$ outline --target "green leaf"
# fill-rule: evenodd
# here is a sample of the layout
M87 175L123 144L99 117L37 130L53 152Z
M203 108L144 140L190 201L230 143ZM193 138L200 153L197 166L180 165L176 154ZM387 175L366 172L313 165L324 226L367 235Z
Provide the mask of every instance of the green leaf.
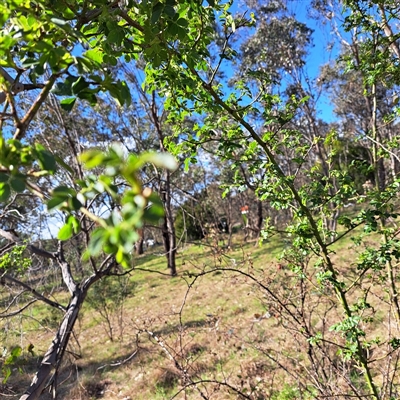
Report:
M47 203L47 207L48 211L50 211L58 208L67 200L63 197L52 197Z
M118 61L117 58L111 55L105 55L103 61L103 62L112 66L116 66L118 65Z
M160 221L160 220L164 215L164 209L162 206L156 205L152 205L152 206L146 209L145 209L143 217L145 220L151 223L156 223Z
M74 233L78 233L80 230L80 224L78 218L72 215L71 214L68 218L67 222L72 226L73 230Z
M39 61L37 59L31 58L25 58L24 60L23 58L21 65L23 68L27 68L27 69L32 67L38 65Z
M129 107L131 104L131 94L128 85L126 84L127 83L123 81L119 83L119 87L121 92L121 96L124 104Z
M51 92L57 95L66 96L71 96L72 94L72 85L80 78L78 77L73 75L69 75L65 80L64 82L57 82L54 86Z
M54 156L57 163L57 164L61 165L64 169L71 173L73 173L73 169L66 163L64 161L60 156L54 155L56 156Z
M105 243L103 247L103 251L107 254L115 254L117 252L118 248L116 245L112 245L111 243Z
M11 352L11 356L14 358L21 356L22 352L22 350L21 346L18 345L14 347Z
M6 384L6 383L11 375L11 368L7 366L3 366L2 371L2 372L4 376L2 383L5 384Z
M89 91L82 91L77 94L77 95L79 98L85 100L89 102L91 106L96 105L97 103L97 98L95 94L93 92Z
M11 192L10 185L7 183L0 183L0 201L3 202L7 201L9 199Z
M189 170L190 165L191 161L191 159L190 158L186 158L184 161L184 171L186 174Z
M134 244L139 238L139 236L138 232L132 229L127 229L129 230L122 230L120 233L122 244L124 248L124 252L128 254L131 251Z
M125 33L123 29L119 27L115 29L114 29L107 35L107 39L109 43L111 43L115 44L119 46L122 42L125 37Z
M71 89L72 87L72 92L73 94L77 94L83 90L89 87L89 83L82 77L80 77L72 84Z
M72 98L69 98L61 100L60 104L62 108L66 111L71 111L76 101L76 98L74 97L70 97Z
M3 183L8 181L9 179L9 175L1 172L0 175L0 183Z
M116 227L110 231L109 242L113 245L118 245L120 241L120 234L121 228L118 226ZM111 223L109 222L108 222L109 224Z
M80 202L75 196L68 199L68 204L70 208L70 209L75 210L79 210L82 206L81 202Z
M100 227L96 229L95 229L91 237L88 248L89 253L94 256L98 255L102 250L103 246L107 241L106 238L107 240L108 235L105 229L101 227Z
M75 194L75 191L72 189L66 186L62 185L59 186L53 189L52 194L57 196L58 197L64 197L64 199L70 196Z
M66 19L71 20L75 18L76 18L76 13L70 9L71 8L65 6L65 2L64 5L64 6L62 10L61 10L63 15Z
M185 28L188 26L188 22L187 20L183 18L179 18L176 23L178 23L176 24L182 27Z
M129 89L126 84L127 83L119 81L115 83L109 83L105 85L105 87L109 92L112 97L116 100L119 106L121 106L125 104L129 106L131 102L131 97Z
M17 178L12 178L11 183L10 181L11 187L15 192L20 193L24 191L26 187L25 181L23 179Z
M170 4L167 4L164 8L163 12L171 18L173 18L175 16L176 12L174 6Z
M51 172L49 173L54 173L56 170L56 161L54 155L43 147L43 146L39 144L35 144L35 148L38 159L39 164L42 170L45 170Z
M127 258L125 253L124 252L123 248L119 248L115 256L116 258L117 263L118 263L124 266L126 265L126 262Z
M103 163L105 157L103 153L101 151L97 150L90 150L80 155L80 159L85 165L86 169L91 169L96 167Z
M59 231L57 237L59 240L63 240L64 241L70 239L73 233L73 229L72 224L66 223Z
M64 186L60 186L53 189L52 194L53 198L48 201L47 206L47 207L49 211L53 209L59 208L66 201L70 201L71 197L75 195L75 191L72 189L68 187ZM72 203L69 203L69 205L72 209Z
M63 96L68 95L68 96L72 95L71 84L70 82L57 82L51 91L53 94Z
M85 57L90 60L96 62L94 63L101 64L103 61L104 53L99 49L95 48L97 49L92 49L85 52L87 53L84 53L84 57Z
M151 23L154 24L158 21L164 9L164 5L162 3L158 2L153 6L151 18Z

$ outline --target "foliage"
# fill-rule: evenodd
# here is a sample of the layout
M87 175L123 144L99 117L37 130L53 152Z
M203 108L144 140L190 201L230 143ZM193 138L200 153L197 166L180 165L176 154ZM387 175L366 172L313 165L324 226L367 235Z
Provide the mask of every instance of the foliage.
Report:
M218 227L221 221L215 208L215 204L211 204L211 200L208 195L208 190L205 189L201 192L182 204L178 210L175 221L178 238L186 234L189 240L200 240L204 238L209 228Z
M163 235L170 236L165 249L170 255L176 250L170 203L169 172L162 178L158 195L142 184L140 170L147 164L173 171L177 166L173 157L164 152L167 148L189 168L201 148L207 150L207 143L218 143L216 155L228 163L235 177L224 185L235 190L251 189L259 200L278 212L287 212L287 219L269 225L263 235L284 234L288 244L281 257L292 275L284 278L290 285L276 285L275 291L251 270L245 276L264 292L271 308L275 308L289 329L297 333L308 349L309 367L302 390L313 384L321 395L335 395L336 383L344 380L345 396L366 396L381 398L377 376L380 366L369 355L369 350L382 351L391 372L392 348L397 346L390 326L384 339L369 333L375 316L371 302L385 293L383 303L394 314L397 326L400 322L396 267L399 259L398 227L394 221L399 215L397 196L400 185L398 147L395 120L399 113L395 101L384 107L386 85L394 90L399 83L398 66L400 55L394 23L399 17L397 2L380 0L376 2L346 1L345 29L355 29L354 41L342 55L347 67L330 75L348 89L352 80L362 82L362 90L354 91L358 104L365 100L366 111L340 109L344 117L359 116L358 138L344 138L350 124L343 124L343 132L317 121L316 96L303 69L312 31L287 12L285 4L249 2L255 13L232 15L229 2L182 0L109 2L105 0L68 2L7 0L0 5L1 101L6 104L2 115L0 145L0 202L10 205L18 194L34 194L49 211L61 213L64 225L59 229L57 250L47 251L29 244L30 251L57 263L70 296L68 308L28 287L34 297L65 313L56 336L26 395L29 399L40 396L52 368L58 369L80 309L90 287L107 276L118 273L119 266L130 270L132 249L145 223L157 223L166 214ZM155 128L159 130L160 152L128 153L118 144L107 144L104 150L96 147L96 143L69 139L71 154L61 157L35 140L35 120L44 103L54 98L60 120L81 101L93 107L106 92L122 107L131 105L132 93L113 67L132 61L144 64L145 87L152 95L153 103L142 91L136 96L148 104ZM64 242L83 237L87 275L78 282L63 251ZM352 268L343 272L335 262L334 249L350 235L361 249ZM11 237L11 248L4 247L2 279L25 288L27 284L7 274L13 258L21 262L21 247L18 238ZM344 364L354 363L366 386L352 384L353 365L331 379L320 366L328 360L333 369L337 364L332 353ZM163 96L168 123L175 128L175 137L162 135L155 94ZM33 102L19 101L18 95L29 90L40 90ZM312 321L315 314L324 320L323 333ZM236 68L233 79L225 79L223 69ZM316 304L311 296L313 290L324 300ZM393 381L388 371L382 389ZM362 208L347 211L347 205L356 203ZM371 187L361 195L361 189L370 179ZM192 384L182 366L180 370L187 382ZM294 396L290 387L282 396ZM75 150L87 146L87 151ZM267 38L267 46L260 45Z
M299 392L297 388L286 384L281 392L277 394L272 396L272 399L275 400L292 400L297 399L300 393Z
M88 295L87 301L90 311L99 313L101 319L106 325L106 332L110 340L114 341L117 337L122 340L124 319L124 313L123 311L126 300L134 295L135 285L131 280L131 277L128 275L122 278L120 277L110 277L99 282ZM116 330L120 330L117 333L120 336L116 336Z
M2 357L4 360L2 364L2 373L4 377L3 382L3 384L5 384L10 376L12 371L11 370L21 356L22 352L22 348L20 346L16 346L9 351L5 348L3 348L3 352ZM21 369L20 372L22 372Z
M0 257L0 272L10 272L15 273L19 275L25 272L31 265L31 259L25 256L26 250L26 245L16 246L11 249L11 251L6 253Z
M163 76L167 85L174 88L173 95L168 95L167 102L172 109L171 116L177 124L177 130L181 134L183 126L177 123L193 113L201 113L206 116L195 128L195 137L186 131L191 140L177 145L171 142L169 149L177 154L186 151L190 154L204 141L219 140L220 153L236 160L236 168L245 162L256 183L256 192L260 199L276 209L291 208L293 218L283 227L292 242L282 258L289 261L299 280L304 279L304 270L307 257L314 255L317 283L321 290L331 289L337 296L337 306L342 308L343 317L330 327L332 331L340 333L346 340L341 351L344 360L354 360L362 370L372 396L378 398L378 390L374 382L371 369L364 351L372 343L363 341L366 335L363 323L367 323L363 316L368 303L360 307L353 306L348 292L354 285L338 271L332 259L331 247L338 240L353 231L356 226L363 225L365 233L381 232L386 242L391 242L395 231L393 227L388 230L384 227L387 217L396 218L395 203L390 200L395 198L399 179L396 175L391 184L385 185L382 180L382 168L383 154L374 149L373 161L374 180L380 192L371 192L364 198L356 199L361 184L350 177L347 166L343 168L337 161L337 150L334 145L334 135L323 137L313 134L312 140L307 141L302 130L295 127L296 114L310 105L310 100L299 91L285 99L273 93L275 85L263 71L255 70L244 73L234 81L231 93L227 95L222 85L214 80L216 69L206 77L192 69L174 64L175 75L185 76L191 83L189 87L186 82L171 81L169 76ZM346 224L345 232L339 233L335 226L327 224L353 199L363 202L368 199L370 205L356 216L354 223ZM231 37L236 32L226 18L224 48L232 45ZM182 112L182 105L189 101L199 105L193 111L186 109ZM323 148L320 154L320 165L314 158L313 148ZM264 129L258 130L249 120L262 121ZM156 81L153 73L147 76L150 84ZM372 135L372 140L380 140L375 131ZM238 158L237 148L245 148ZM250 82L257 87L257 93L253 92ZM301 326L306 337L308 328ZM251 22L242 21L242 27ZM389 271L393 268L387 259ZM395 294L393 306L397 309ZM396 291L394 282L391 289ZM220 68L217 62L215 68Z

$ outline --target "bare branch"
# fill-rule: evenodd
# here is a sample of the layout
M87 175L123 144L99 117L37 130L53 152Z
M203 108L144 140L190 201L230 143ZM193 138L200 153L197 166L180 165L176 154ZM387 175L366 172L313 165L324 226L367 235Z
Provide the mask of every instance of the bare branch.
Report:
M74 295L77 289L77 285L73 278L71 268L69 263L65 260L64 255L62 243L62 241L59 241L58 252L56 259L61 269L63 280L65 283L71 295Z
M144 28L138 23L131 18L124 10L120 10L120 14L119 15L131 26L135 28L141 32L144 32Z
M18 77L15 79L12 78L4 68L0 67L0 75L2 75L5 80L10 83L11 87L11 91L13 94L17 94L23 91L38 89L41 89L46 85L42 84L25 84L18 82ZM4 102L7 98L7 94L5 91L1 91L3 92L0 92L0 104Z
M59 309L66 312L66 308L60 304L47 298L42 295L25 283L17 279L6 273L2 275L0 279L0 283L4 285L7 282L9 282L17 285L22 287L35 296L37 299L42 301L51 306Z
M75 323L78 317L79 312L88 291L81 291L78 286L71 299L70 303L59 328L48 350L44 356L40 366L30 386L24 395L20 396L20 400L35 400L39 398L53 369L57 367L61 360L73 329Z
M382 27L386 36L390 41L389 47L392 53L399 59L400 59L400 49L399 45L397 41L398 39L398 35L395 36L390 25L389 25L388 21L386 17L386 12L383 5L379 3L380 14L381 12L382 23Z
M25 245L28 250L35 254L45 258L58 260L57 259L57 253L52 253L47 251L43 249L41 249L34 245L30 244L26 244L17 236L15 232L11 231L4 230L0 228L0 236L1 236L11 242L12 244ZM0 250L3 253L11 247L9 243L6 247Z
M135 357L138 353L140 349L138 347L132 354L123 360L108 364L106 364L97 368L97 372L98 371L107 367L118 367L127 363Z
M36 115L44 101L45 101L57 78L59 74L53 74L46 83L38 96L25 116L21 121L21 126L17 128L14 135L13 139L20 139L24 135L26 130L33 119Z
M4 313L0 314L0 318L8 318L12 317L21 313L31 305L37 301L38 299L35 298L30 301L21 308L13 312L8 313L6 314Z

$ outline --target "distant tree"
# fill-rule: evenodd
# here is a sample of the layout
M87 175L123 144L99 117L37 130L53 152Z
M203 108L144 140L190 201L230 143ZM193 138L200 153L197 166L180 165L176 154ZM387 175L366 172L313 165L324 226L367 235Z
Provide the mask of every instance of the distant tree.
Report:
M338 133L316 120L314 104L310 104L307 91L296 85L293 90L286 85L275 82L272 76L291 67L285 58L275 64L266 57L254 68L248 68L232 80L229 92L219 79L218 71L223 63L228 68L235 68L232 61L241 49L242 42L232 39L254 21L246 21L243 15L224 19L222 51L217 59L204 56L207 73L197 72L193 68L176 65L173 76L186 76L185 84L180 86L168 76L163 77L174 90L171 95L177 116L175 120L177 133L184 131L183 116L204 115L203 124L198 126L192 142L169 146L174 153L191 152L204 143L218 141L221 154L233 160L237 169L244 163L251 172L251 179L258 179L257 196L277 210L289 209L292 213L282 226L266 225L262 236L276 233L278 229L286 235L287 245L282 256L297 281L290 289L276 287L276 291L270 290L265 277L260 277L262 290L290 326L291 331L303 337L303 348L307 348L307 355L302 354L301 364L308 356L308 375L294 373L304 393L312 385L321 396L336 397L339 384L341 396L381 398L375 371L380 368L367 350L378 347L370 321L364 314L375 297L367 295L364 284L382 293L382 283L374 274L375 268L388 270L383 286L391 293L389 309L398 317L397 291L394 266L398 259L397 227L387 219L397 217L395 195L399 177L387 185L377 184L375 189L363 197L359 196L359 183L355 181L337 157ZM339 268L335 261L333 245L337 245L350 235L358 246L363 243L368 249L359 252L356 264L356 272ZM372 116L369 133L372 140L373 166L376 182L380 182L380 160L388 157L388 153L377 152L380 140L377 121L377 87L374 81L371 86L372 102ZM343 361L352 360L362 374L365 384L354 384L350 372L342 370L335 376L333 384L324 367L326 361L335 369L331 344ZM376 33L375 28L387 31L385 21L368 25L375 17L369 12L367 2L355 2L354 6L363 18L367 14L363 28L369 33ZM361 67L367 69L374 57L373 39L366 44ZM331 318L336 320L327 330L310 322L315 311L325 321ZM382 234L382 242L372 249L364 241L368 235ZM352 199L365 206L355 216L345 209ZM267 36L269 27L261 15L248 35L257 34L259 25L267 30L263 36ZM393 365L386 370L386 380L381 389L389 384L391 393L396 393L390 377ZM397 58L388 64L382 63L378 70L393 73ZM388 1L389 6L382 14L382 19L394 16L392 3ZM313 305L311 293L317 288L321 291L321 298ZM383 49L391 48L382 31L379 39ZM180 110L181 103L199 105L193 110ZM390 353L398 347L388 349L381 357L390 363ZM385 344L394 343L389 329L385 335ZM256 51L268 50L270 43L251 48ZM386 247L395 258L380 256ZM372 67L365 80L375 80ZM308 120L309 125L305 131L300 122ZM231 155L240 149L240 156L237 160ZM277 2L270 2L266 7L274 8ZM378 12L382 1L377 4L374 12ZM292 293L295 287L299 288L297 296ZM359 226L363 232L360 236L356 230ZM356 14L352 26L357 27ZM269 74L268 65L274 66ZM258 178L261 167L264 173ZM272 20L280 20L276 14ZM390 34L390 39L394 40L396 36ZM335 224L327 224L333 219Z
M0 4L2 35L0 53L2 60L0 101L5 105L1 114L0 161L0 200L5 211L12 206L14 193L32 193L39 201L41 210L58 210L64 222L57 235L59 243L48 250L31 242L24 243L18 234L1 229L0 234L6 240L1 248L2 266L1 283L19 287L30 295L20 309L14 298L10 298L10 304L15 306L12 312L7 306L3 317L11 317L37 301L41 301L61 312L59 328L52 344L44 356L34 380L22 399L37 399L47 384L57 385L54 379L58 371L80 310L90 287L105 276L118 273L118 265L130 270L130 252L144 221L157 222L164 214L159 198L141 184L138 170L147 163L174 169L176 164L170 156L158 154L126 155L120 147L105 145L103 150L90 140L83 144L84 138L75 130L76 126L62 115L63 111L71 111L80 99L94 105L101 91L109 92L120 105L131 102L130 94L125 83L112 77L106 65L113 65L122 54L120 47L123 41L127 59L138 50L148 49L156 34L149 31L160 18L161 30L168 12L162 9L152 21L153 10L151 5L139 4L140 10L104 1L96 4L76 2L69 5L39 1L34 4L10 1ZM9 255L23 245L37 257L47 259L57 265L70 296L68 305L63 305L38 292L26 274L16 278L10 274L14 264L8 264ZM38 141L37 130L47 130L46 122L35 118L47 115L43 107L51 92L62 97L52 112L56 116L58 140L68 144L70 153L66 154L50 137L43 137L47 149ZM72 241L81 235L84 241L83 255L88 265L82 278L78 278L65 251L65 242ZM160 52L159 44L153 41L156 57L148 55L148 59L156 65L167 58L167 53ZM36 91L32 102L18 101L30 90ZM98 32L98 44L94 45L91 28ZM164 39L175 38L176 32L165 33ZM144 40L142 45L135 43L139 34ZM105 8L108 16L106 22L101 16ZM91 150L82 155L82 145ZM103 214L102 205L106 205L108 212ZM134 41L129 36L129 30L135 37ZM73 55L80 47L79 56ZM86 169L96 173L82 172Z
M179 236L185 236L189 241L194 240L202 240L212 228L222 233L229 233L229 222L233 217L226 212L228 205L229 199L222 199L222 189L220 189L218 183L211 183L198 193L196 193L183 203L178 209L175 224Z

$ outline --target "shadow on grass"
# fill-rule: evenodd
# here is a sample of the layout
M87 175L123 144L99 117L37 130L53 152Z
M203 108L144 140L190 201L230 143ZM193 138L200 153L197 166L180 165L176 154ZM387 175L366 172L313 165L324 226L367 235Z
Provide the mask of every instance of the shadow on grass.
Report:
M245 242L235 242L230 249L225 245L215 246L211 243L205 242L207 241L191 243L190 247L183 250L178 249L177 260L183 263L195 264L199 266L202 264L211 264L215 258L221 256L229 258L234 258L238 261L245 260L248 254L251 254L251 259L256 260L271 261L274 257L278 256L283 249L288 245L283 237L279 236L275 236L260 246L259 247L256 240ZM162 254L163 250L162 245L156 248L151 250L143 255L135 257L135 267L140 268L148 268L153 271L157 271L168 274L166 259Z
M285 248L285 244L283 240L281 241L283 242L276 242L263 244L257 248L253 248L251 252L251 257L252 259L256 259L267 256L270 259L279 255Z
M209 321L205 319L200 319L198 320L193 320L185 322L181 325L180 324L176 324L168 325L162 328L158 329L153 332L156 336L167 335L181 332L182 329L189 328L199 328L206 327L210 325L210 321Z
M155 349L143 346L136 350L131 348L123 353L111 357L107 357L94 361L82 359L75 363L65 362L57 377L58 384L57 391L57 399L80 400L88 400L101 399L107 395L108 399L112 390L108 387L114 383L109 377L109 373L116 371L120 368L125 368L135 364L141 370L149 371L148 365L153 362L148 356L149 351L159 355L159 348ZM25 391L29 387L33 373L36 373L37 364L36 368L30 368L25 370L24 374L16 374L13 378L14 382L10 382L6 387L0 385L0 399L7 394L7 398L18 399ZM157 368L153 371L155 376L147 384L154 387L155 393L161 379L156 375L170 370L168 366L165 368ZM203 373L210 372L215 370L215 366L201 364L192 372L197 373ZM40 400L50 400L54 398L50 387L40 396ZM179 380L180 376L179 371L172 366L176 379ZM188 326L198 326L199 321L189 321ZM160 334L167 332L162 329L156 334ZM120 393L115 393L115 398L120 398ZM127 398L141 398L128 396ZM202 347L199 351L204 351ZM191 349L194 353L196 350ZM179 329L175 326L175 330Z
M0 399L7 398L14 399L18 399L25 391L29 386L33 377L33 375L37 370L39 366L41 361L41 357L29 356L25 356L19 360L16 364L10 366L12 371L10 376L5 384L0 384Z
M107 388L113 381L104 378L104 373L122 366L125 366L135 362L141 357L141 352L146 353L145 349L134 352L130 350L113 358L109 357L93 362L87 362L83 358L74 363L69 360L64 361L57 375L57 399L80 400L86 400L99 399L103 397ZM17 399L25 393L31 383L32 379L40 364L40 359L35 362L30 362L21 366L22 374L15 370L5 385L0 383L0 399ZM48 385L40 397L41 400L49 400L54 399L51 385Z

